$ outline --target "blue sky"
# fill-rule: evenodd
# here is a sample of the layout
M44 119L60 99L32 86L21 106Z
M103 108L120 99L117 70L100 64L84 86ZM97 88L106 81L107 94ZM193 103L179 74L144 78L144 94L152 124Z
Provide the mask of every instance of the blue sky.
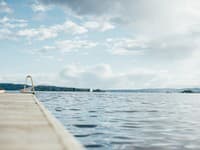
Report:
M17 1L5 0L0 0L0 61L1 65L0 74L0 82L6 82L23 83L24 78L27 74L31 74L34 78L36 84L49 84L66 86L114 89L123 88L162 88L173 87L177 88L186 87L198 87L200 84L200 73L199 69L200 63L200 33L200 3L196 0L134 0L65 0L21 0Z

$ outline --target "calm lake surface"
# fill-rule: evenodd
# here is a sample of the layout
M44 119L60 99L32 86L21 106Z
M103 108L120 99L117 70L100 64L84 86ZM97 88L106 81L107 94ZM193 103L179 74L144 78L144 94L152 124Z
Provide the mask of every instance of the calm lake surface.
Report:
M65 127L79 139L85 146L88 150L166 150L200 150L200 94L153 94L121 93L86 93L76 92L72 93L68 92L41 92L36 94L37 96L55 117L63 123Z

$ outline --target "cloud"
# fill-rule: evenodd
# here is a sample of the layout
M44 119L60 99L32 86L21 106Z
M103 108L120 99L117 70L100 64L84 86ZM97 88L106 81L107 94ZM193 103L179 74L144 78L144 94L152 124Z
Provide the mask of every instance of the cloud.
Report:
M83 34L89 31L88 30L80 25L77 24L71 21L67 21L62 24L58 24L51 26L47 27L31 28L24 29L17 32L17 35L23 37L30 38L28 39L33 38L37 40L44 40L57 37L59 33L69 33L73 35L82 34Z
M186 57L177 63L177 65L172 71L173 73L172 77L172 81L170 85L174 87L179 86L177 85L184 87L199 87L200 80L199 75L200 77L200 72L199 68L200 64L200 58L199 60L200 54L200 53L199 49L194 49L196 50L192 51L188 57Z
M97 88L108 89L128 89L151 88L176 88L195 87L199 87L200 78L199 80L200 71L197 70L200 63L200 61L194 60L191 58L198 57L199 59L200 53L196 52L194 55L198 53L198 55L190 58L181 63L182 65L186 65L186 67L181 66L175 70L176 69L168 70L164 70L166 69L161 70L141 68L133 68L128 71L124 72L120 71L116 71L108 64L98 64L89 66L77 64L70 64L66 65L64 69L61 70L59 74L55 73L39 73L29 72L33 77L35 84L56 85L64 86L69 87ZM11 75L7 74L0 74L0 82L24 83L24 79L27 74L25 73L18 74ZM188 71L195 69L196 70L193 74L188 74ZM191 69L188 67L192 67Z
M28 39L41 40L45 40L58 37L61 34L66 34L77 35L84 34L88 32L88 29L85 27L74 22L70 21L66 21L62 24L57 24L50 26L42 26L33 28L29 28L28 25L28 21L27 21L23 19L17 19L13 18L3 17L4 18L0 18L0 21L1 33L5 33L1 35L2 40L3 39L4 35L9 32L9 34L7 34L6 39L8 39L9 35L11 40L14 37L23 37Z
M42 54L47 53L51 51L56 51L57 50L55 46L43 46L42 48L31 51L34 53L38 53L36 54L41 53Z
M200 1L194 0L147 0L104 0L100 1L96 0L68 0L64 1L60 0L39 0L44 5L48 5L61 7L67 12L72 12L76 15L80 16L83 20L87 20L84 25L86 28L102 30L101 22L106 22L112 26L120 31L119 37L112 37L114 34L110 37L114 40L107 43L107 48L113 55L125 55L123 56L132 55L142 55L145 60L153 61L158 60L162 62L167 61L178 61L187 57L196 49L200 48L197 42L200 36ZM129 37L126 37L128 31Z
M87 49L91 48L96 47L97 43L85 40L65 40L63 41L57 41L56 44L57 46L56 47L61 50L65 52L65 51L69 51L81 49Z
M172 67L176 67L174 66L180 61L191 56L193 52L200 48L200 45L198 41L200 40L200 35L198 31L199 30L194 29L193 31L180 34L171 35L154 38L143 36L130 37L114 38L108 38L105 43L106 43L106 47L107 51L114 55L128 55L137 56L145 62L152 62L156 63L159 62L164 65L166 62L168 65L170 60L170 64L174 63Z
M17 38L14 36L13 37L13 32L11 30L2 28L1 30L0 28L0 40L3 39L9 40L12 39L12 40Z
M13 11L4 0L0 0L0 13L12 13Z
M23 19L10 18L5 16L1 18L0 19L0 39L12 40L16 40L18 36L17 37L16 31L19 30L20 30L28 26L28 21Z
M45 12L51 9L51 7L46 5L44 5L41 3L40 3L36 0L31 6L32 10L35 12Z
M83 66L79 64L75 64L67 65L60 73L60 81L64 84L69 86L84 87L92 88L115 89L127 89L150 88L170 88L168 87L174 88L197 87L199 86L200 78L199 80L200 71L197 70L200 62L199 60L197 64L191 57L189 60L185 60L185 63L181 62L182 65L188 64L186 66L190 67L191 64L195 65L195 72L191 74L187 72L194 69L187 68L183 66L179 66L179 68L174 68L170 70L164 69L155 69L139 68L135 67L126 72L121 72L113 71L113 69L110 65L106 64L99 64L88 66ZM198 56L200 54L198 51Z
M99 15L97 16L101 15L108 14L109 11L110 13L114 11L119 7L120 3L119 2L121 1L117 0L113 1L105 0L100 1L96 0L83 0L85 1L79 0L73 0L75 1L68 0L62 1L64 0L50 0L52 1L46 0L38 0L42 3L46 5L56 5L61 7L69 11L70 10L78 15L92 15L90 16Z
M140 55L144 54L145 50L149 49L147 41L145 41L145 39L124 38L112 39L110 38L105 41L107 42L106 45L107 47L109 52L111 52L111 54L118 55Z
M2 18L0 18L0 27L3 28L23 28L27 26L28 25L28 21L23 19L21 19L9 18L5 16Z
M140 69L134 70L130 70L130 72L124 72L126 73L118 72L114 72L109 64L101 64L90 66L83 66L75 64L71 64L73 65L67 65L60 73L60 75L63 81L66 85L73 86L82 87L101 88L105 88L103 89L112 88L126 88L124 89L131 88L152 87L153 83L155 85L156 82L158 82L159 78L158 72L159 74L163 73L161 71L157 72L145 69L145 70Z
M87 21L83 24L84 26L84 27L88 28L86 29L98 30L103 32L109 30L116 28L115 27L113 24L107 21Z
M68 12L72 12L77 15L81 17L87 17L95 19L98 18L102 18L102 20L106 20L112 22L116 24L125 26L132 30L134 34L144 34L150 36L159 36L175 34L186 32L195 25L200 24L200 2L196 0L147 0L149 1L143 0L100 0L102 1L96 0L64 0L66 1L60 0L39 0L44 5L58 6L65 9Z
M46 53L54 51L55 52L74 52L85 49L89 49L93 48L97 46L97 43L92 41L84 40L62 40L60 41L56 41L54 46L45 46L42 48L34 50L37 53L45 54Z
M88 30L82 26L75 23L71 21L66 21L63 26L60 27L63 28L64 31L67 32L72 32L72 34L82 34L88 32Z
M18 36L25 37L29 39L33 38L37 40L43 40L51 38L57 37L58 33L56 32L58 31L51 28L47 28L41 27L42 28L37 28L25 29L18 31L17 34Z

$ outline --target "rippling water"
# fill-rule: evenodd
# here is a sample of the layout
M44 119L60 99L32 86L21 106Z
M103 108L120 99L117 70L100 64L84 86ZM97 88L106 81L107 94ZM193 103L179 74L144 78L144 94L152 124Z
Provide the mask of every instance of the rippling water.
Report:
M96 150L200 150L200 95L196 94L147 94L125 93L86 93L76 92L72 93L68 92L42 92L37 94L37 96L44 104L55 116L59 120L63 123L65 127L69 130L84 144L87 149Z

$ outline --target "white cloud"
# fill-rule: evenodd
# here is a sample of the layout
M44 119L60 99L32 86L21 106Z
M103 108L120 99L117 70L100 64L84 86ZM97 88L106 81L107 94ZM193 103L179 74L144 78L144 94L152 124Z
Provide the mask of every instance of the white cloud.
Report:
M47 27L31 28L24 29L17 32L17 35L20 36L28 38L33 38L37 40L44 40L57 37L58 35L59 34L64 32L65 33L69 33L73 35L79 34L83 34L87 32L87 29L71 21L67 21L62 24L58 24L51 26Z
M73 12L78 15L84 18L88 18L92 21L87 23L86 22L86 26L93 28L97 28L99 25L93 21L97 20L96 18L102 18L98 20L102 21L103 19L111 25L113 24L122 26L129 29L134 36L146 36L152 39L161 37L174 35L191 32L191 29L197 26L199 31L200 17L200 1L196 0L147 0L149 1L143 0L109 0L111 1L105 0L83 0L85 1L79 0L74 1L68 0L65 1L61 0L54 0L50 1L46 0L39 0L42 4L47 5L55 5L60 6L68 12ZM108 23L105 27L109 27Z
M8 33L9 30L9 34L7 34L6 39L8 39L9 35L11 40L14 37L24 37L28 39L40 40L44 40L57 37L60 34L64 34L79 35L88 32L87 28L86 28L83 26L71 21L66 21L62 24L57 24L50 26L42 26L35 28L28 28L28 21L22 19L9 18L5 16L2 18L0 18L0 21L1 33ZM3 39L3 38L5 34L1 34L1 38Z
M28 25L28 21L27 21L23 19L10 18L5 16L1 18L0 19L0 39L12 40L16 40L17 39L16 30L18 30L27 26Z
M113 24L107 21L104 21L101 20L97 21L88 21L84 23L84 25L86 28L95 30L104 31L102 32L109 30L116 28L115 27Z
M47 56L43 54L54 51L58 51L57 50L55 46L43 46L42 48L36 49L30 51L31 54L38 54L36 55L40 54L42 56Z
M41 28L37 28L36 30L36 28L26 29L21 30L17 32L17 35L23 37L30 38L34 38L38 40L43 40L51 38L57 37L58 33L57 34L57 30L54 30L50 28L46 28L42 27Z
M163 71L157 71L137 69L138 70L131 70L128 72L123 73L121 72L114 72L110 66L111 65L105 64L101 64L90 66L83 66L75 64L71 64L73 65L68 65L61 71L60 75L63 81L66 85L80 87L102 88L135 88L148 87L152 87L152 85L157 85L154 83L159 82L160 85L159 76L162 72Z
M200 78L199 80L200 71L196 70L199 67L195 67L195 72L189 75L190 68L185 68L187 67L180 66L175 69L167 70L140 68L133 68L126 72L121 72L113 71L110 65L106 64L99 64L90 66L86 66L75 64L71 64L73 65L68 65L60 72L61 82L64 84L71 86L81 87L100 88L107 89L111 88L118 89L127 89L150 88L170 88L168 87L174 88L197 87L199 86ZM187 66L191 67L191 63L187 64L192 60L192 58L186 61ZM197 62L192 61L192 65ZM198 61L198 66L200 63L200 61ZM183 61L181 65L184 65Z
M199 87L200 78L199 80L200 71L197 70L200 63L197 59L193 60L193 58L198 57L199 59L200 53L196 52L194 57L180 62L180 65L186 65L186 67L180 66L179 68L168 70L162 69L164 70L145 68L133 68L128 71L124 72L120 71L114 71L112 67L108 64L98 64L89 66L77 64L70 64L65 67L59 74L55 73L34 73L28 72L32 75L36 84L58 85L69 87L97 88L108 89L128 89L151 88L176 88L195 87ZM0 82L24 83L24 79L27 73L23 73L21 74L13 74L15 75L1 74L0 77ZM196 70L194 73L190 74L187 72L195 69Z
M66 52L69 51L81 49L89 49L95 47L96 47L97 43L91 41L83 40L66 40L64 41L57 41L56 44L57 46L56 47L61 50L65 52L66 50Z
M85 49L89 49L93 48L97 46L97 43L92 41L84 40L63 40L59 41L56 41L54 45L52 46L45 46L39 49L33 50L37 53L42 53L42 54L54 51L55 52L74 52Z
M27 21L23 19L21 19L9 18L5 16L2 18L0 18L0 27L3 28L23 28L27 26L28 25L28 21Z
M179 59L183 59L189 55L194 50L199 48L197 42L200 36L200 1L194 0L147 0L149 1L143 0L109 0L111 1L104 0L100 1L96 0L80 0L72 1L68 0L64 1L60 0L54 0L50 1L46 0L41 0L39 1L45 5L55 5L60 6L65 9L66 12L73 12L77 15L81 16L83 20L91 20L84 23L84 26L89 29L107 30L107 24L105 28L102 27L104 22L110 23L111 30L114 27L122 31L116 38L120 39L108 43L108 48L112 54L119 55L143 55L150 60L169 61L179 61ZM126 38L127 32L128 31L128 35L135 38Z
M140 55L144 54L145 50L149 48L148 41L147 41L144 39L140 38L136 39L132 38L133 39L129 38L120 38L116 39L107 39L106 42L107 42L106 45L108 49L108 51L115 55Z
M164 36L157 38L151 38L143 36L138 36L130 38L113 38L107 39L106 43L107 49L111 54L118 55L133 55L137 56L139 55L141 59L144 59L144 62L149 61L158 62L159 60L160 64L163 64L168 63L170 60L170 63L174 62L175 63L173 67L181 60L187 58L191 56L193 52L200 48L199 40L200 38L200 33L195 30L196 31L179 34L174 35Z
M88 32L88 30L84 27L75 23L71 21L66 21L63 25L62 27L61 25L62 30L65 32L71 32L73 34L82 34Z
M17 38L14 36L12 31L8 29L3 28L1 29L0 30L0 40L3 39L9 40L12 39L12 40Z
M12 13L13 11L12 10L4 0L0 0L0 13Z
M199 49L195 49L197 50L192 51L189 56L179 61L174 69L171 70L171 76L170 74L171 82L170 81L169 86L174 87L180 86L181 87L199 87L200 80L199 75L200 77L200 72L199 68L200 64L200 53Z
M35 12L45 12L50 9L51 9L51 7L46 5L44 5L41 3L40 3L36 0L31 6L32 10Z
M77 14L77 15L96 18L96 16L106 18L114 22L121 24L130 24L137 29L135 30L141 29L140 32L144 31L145 32L150 32L154 34L160 33L160 30L165 33L169 31L177 32L181 31L182 32L192 25L197 21L199 21L200 9L200 2L196 0L148 0L149 1L143 0L122 0L124 1L118 0L100 0L102 1L96 0L83 0L85 1L79 0L74 1L68 0L65 1L61 0L38 0L45 5L55 5L60 6L65 9L69 11L70 10Z

